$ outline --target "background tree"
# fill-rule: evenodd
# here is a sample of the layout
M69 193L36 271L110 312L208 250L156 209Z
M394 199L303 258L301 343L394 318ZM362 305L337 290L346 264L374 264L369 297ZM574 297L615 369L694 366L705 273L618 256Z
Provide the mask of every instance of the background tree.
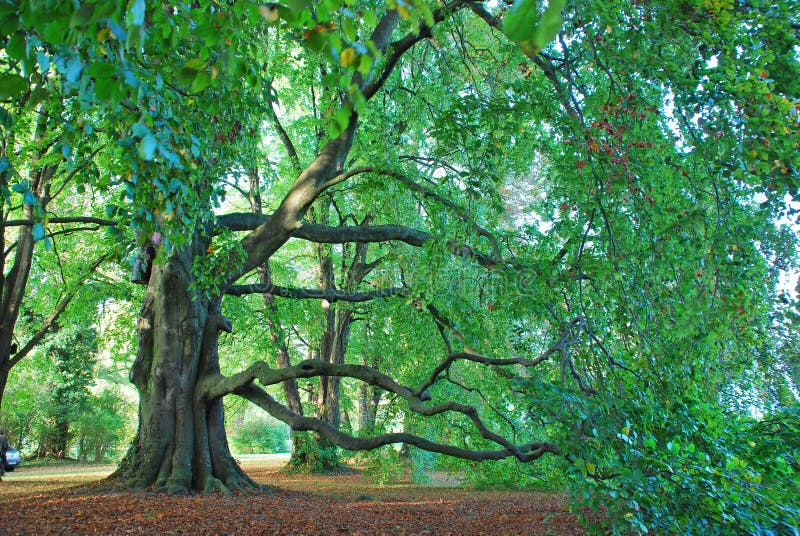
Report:
M52 303L39 302L39 324L26 338L22 337L17 325L26 297L30 297L32 285L39 286L42 281L32 280L30 275L43 272L34 265L57 242L69 242L73 233L95 231L114 223L97 217L103 202L97 195L85 195L88 185L100 188L109 183L108 175L101 176L99 163L104 156L105 174L113 169L112 160L103 154L110 142L104 127L95 128L101 120L87 112L87 104L67 90L79 81L82 65L74 53L54 57L44 48L35 54L34 49L42 43L38 36L13 31L5 37L0 88L0 128L3 134L0 149L0 181L2 233L2 257L0 261L2 304L0 311L0 406L10 370L44 340L93 272L112 256L113 248L103 246L102 240L94 239L95 249L83 249L88 257L81 259L80 269L63 268L56 270L56 279L47 281L53 291L61 291ZM15 30L18 24L12 4L4 3L2 12L10 30ZM54 251L60 263L59 251Z
M86 411L90 394L88 388L93 382L93 375L97 360L97 334L93 328L85 326L77 326L58 334L45 350L46 357L52 362L53 376L45 384L50 395L44 418L50 421L50 426L40 435L37 456L42 457L52 456L62 459L66 456L71 433L70 427L80 414Z

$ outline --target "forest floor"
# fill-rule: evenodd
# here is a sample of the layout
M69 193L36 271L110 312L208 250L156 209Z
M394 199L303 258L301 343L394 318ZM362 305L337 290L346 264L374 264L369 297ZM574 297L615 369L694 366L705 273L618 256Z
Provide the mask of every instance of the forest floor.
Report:
M242 457L241 462L250 477L271 487L262 493L225 497L218 494L175 497L147 492L121 492L100 488L97 484L113 470L112 466L84 465L64 465L20 468L5 475L0 483L0 534L19 535L72 534L121 535L126 534L257 535L550 535L556 536L586 534L573 515L568 513L565 496L559 493L504 491L478 491L464 487L454 487L452 479L436 474L429 485L418 485L404 480L381 486L359 471L324 476L291 474L280 471L286 459L274 456Z

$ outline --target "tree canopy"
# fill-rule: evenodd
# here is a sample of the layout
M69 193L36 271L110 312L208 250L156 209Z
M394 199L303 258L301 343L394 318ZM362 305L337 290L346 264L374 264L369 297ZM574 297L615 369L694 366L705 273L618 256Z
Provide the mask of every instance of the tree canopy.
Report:
M798 531L798 377L796 277L800 175L800 5L792 0L775 3L706 0L551 2L305 1L86 2L1 0L0 100L3 269L0 391L12 367L57 329L63 311L132 291L102 271L136 262L135 280L146 284L136 325L138 346L129 377L139 393L139 432L117 476L170 492L254 487L229 454L222 399L245 398L298 432L313 431L321 449L368 450L399 443L471 461L503 460L546 464L569 480L575 504L605 509L605 527L617 532L776 534ZM21 314L29 300L47 312L36 317Z

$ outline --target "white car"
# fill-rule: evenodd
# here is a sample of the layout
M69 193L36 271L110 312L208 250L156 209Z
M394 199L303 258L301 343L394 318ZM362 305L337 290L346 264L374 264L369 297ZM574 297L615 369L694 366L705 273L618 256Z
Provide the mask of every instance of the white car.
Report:
M13 448L9 448L6 452L6 456L5 471L13 471L21 462L21 457L19 451Z

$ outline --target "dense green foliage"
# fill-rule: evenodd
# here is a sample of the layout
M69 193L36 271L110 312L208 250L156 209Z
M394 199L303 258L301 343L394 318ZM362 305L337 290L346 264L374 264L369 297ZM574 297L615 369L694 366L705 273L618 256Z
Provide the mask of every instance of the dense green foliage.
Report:
M261 412L249 405L240 405L240 408L231 408L226 412L227 426L230 431L229 438L233 452L240 454L280 453L286 452L289 439L288 429L284 424L268 415Z
M103 380L108 374L109 363L99 363L97 335L93 328L79 325L60 329L40 350L14 370L3 409L3 422L10 430L12 444L23 451L25 457L41 457L72 458L95 461L116 460L122 454L131 435L131 413L133 406L119 386Z
M445 461L411 451L417 469L443 464L480 481L552 482L569 486L575 505L606 511L600 531L687 534L792 534L800 530L798 416L797 294L785 282L796 276L800 187L800 6L796 1L735 3L723 0L517 2L509 9L482 2L288 2L279 6L205 0L175 4L1 0L0 123L5 135L0 164L4 219L20 219L37 244L36 270L62 285L79 280L88 255L124 258L145 243L178 247L209 231L216 214L232 212L275 211L326 144L356 127L343 169L305 214L305 222L334 227L401 224L430 234L421 247L395 242L324 244L291 240L269 259L270 280L281 287L355 292L399 288L391 297L359 302L253 296L225 298L222 311L233 320L235 334L220 341L222 372L231 375L254 361L318 357L332 332L345 344L343 362L369 366L410 386L422 385L445 356L462 352L500 358L545 355L537 365L490 366L458 360L427 386L434 401L457 399L478 409L487 426L517 443L546 440L559 453L528 465ZM341 430L365 436L400 430L470 449L489 448L466 417L444 413L428 418L415 414L394 395L345 377L340 387ZM58 403L81 446L101 453L124 429L113 390L87 399L89 361L80 364L43 349L35 358L45 360L71 403ZM213 298L248 261L239 230L226 230L192 260L198 295ZM279 448L284 438L259 419L240 417L229 439L241 452ZM69 236L69 254L50 217L77 214L108 219L107 241ZM297 379L304 413L330 420L326 379ZM33 401L52 394L15 389L3 406L3 420L22 430L25 409L48 412ZM388 8L401 15L389 52L381 53L371 39ZM45 278L27 295L29 310L46 309L59 300ZM110 272L100 277L121 308L132 292ZM107 330L108 344L125 361L132 335ZM73 318L103 302L93 288ZM63 328L45 348L63 347L73 332ZM255 283L263 276L250 271L238 283ZM402 453L380 453L392 467Z

